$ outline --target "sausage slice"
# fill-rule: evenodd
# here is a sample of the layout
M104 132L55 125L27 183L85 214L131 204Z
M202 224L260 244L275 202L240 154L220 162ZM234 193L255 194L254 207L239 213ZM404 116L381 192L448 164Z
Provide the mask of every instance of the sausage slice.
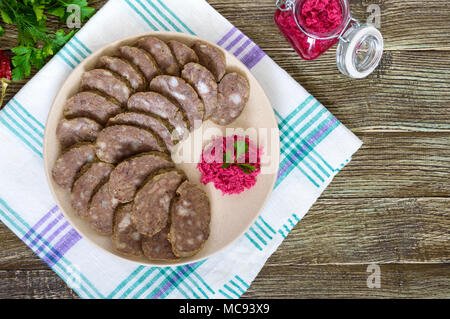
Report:
M166 227L169 217L169 211L171 200L175 196L175 192L178 187L185 178L184 173L177 170L171 170L159 173L158 173L149 179L149 180L136 194L131 214L131 218L139 233L148 236L153 236Z
M191 130L201 125L204 113L204 106L194 89L182 79L178 77L165 75L160 75L153 79L150 84L150 89L159 93L160 93L168 98L176 101L185 112L190 124Z
M142 249L144 254L148 259L153 260L172 260L177 258L172 251L172 247L168 239L169 226L167 226L155 235L151 237L145 236L142 239Z
M218 99L218 106L211 116L211 120L218 125L227 125L233 122L241 113L248 101L250 90L249 84L246 78L236 73L230 73L225 75L218 87L219 94Z
M199 63L208 68L215 77L218 83L226 73L226 59L224 54L221 50L216 47L209 44L201 41L196 41L192 47L196 53L199 59Z
M129 97L133 92L132 88L123 80L120 77L108 70L102 69L94 69L83 73L81 80L81 85L83 89L92 90L97 90L105 94L114 98L123 105L127 103Z
M92 162L95 158L95 146L92 144L79 143L71 147L60 155L56 161L52 170L52 175L55 182L60 186L64 188L69 190L71 189L77 175L83 166L87 163Z
M118 200L111 195L109 191L109 183L107 182L101 186L94 195L90 203L89 208L87 219L91 227L101 235L111 235L112 233L114 212L119 204Z
M151 131L163 141L167 149L170 151L173 149L174 145L171 134L165 123L160 119L154 116L149 115L144 113L132 112L125 112L115 116L108 121L108 125L113 125L122 124L135 126L143 128Z
M120 105L108 98L102 95L97 92L85 91L76 94L69 99L66 104L64 110L64 115L66 118L85 117L90 118L102 125L105 125L109 118L121 112L121 108Z
M149 152L151 153L140 154L130 158L118 164L112 172L110 176L109 185L109 189L112 195L122 203L126 203L132 201L138 188L139 188L148 176L157 171L163 169L172 168L174 165L169 156L166 154L158 152Z
M143 112L156 115L168 121L172 128L173 140L181 140L187 137L189 133L187 127L184 111L179 108L165 97L158 93L154 92L140 92L131 96L128 102L128 110Z
M151 36L147 36L138 40L137 45L145 50L151 54L156 61L163 74L179 75L180 71L180 68L176 60L167 44L163 41L155 37Z
M149 131L137 127L126 125L114 125L103 129L98 135L96 143L96 153L98 158L103 161L109 163L115 163L127 157L140 153L152 151L166 151L165 147L161 145L158 139Z
M184 181L177 190L178 197L173 202L170 215L171 223L168 239L171 243L174 254L178 257L188 257L197 253L203 246L209 236L211 215L209 198L204 191L188 181Z
M131 212L132 205L130 202L129 204L121 205L117 208L114 218L113 234L111 237L113 246L116 250L124 255L129 256L142 256L143 253L141 247L141 236L131 221L130 211Z
M144 75L148 83L152 80L155 76L160 74L160 71L153 57L146 51L142 49L135 47L127 46L123 46L119 48L120 55L126 59L134 65L138 67L138 68Z
M127 80L128 84L136 91L140 91L144 90L146 86L146 82L144 77L139 70L132 65L132 64L125 60L118 57L102 56L99 60L99 66L110 70L118 74Z
M218 88L217 84L213 75L208 69L201 65L197 63L189 63L184 66L182 73L182 78L188 82L195 89L202 100L204 105L205 111L204 120L208 119L217 106L218 94L217 92Z
M97 162L85 166L82 170L84 171L76 180L72 188L71 195L71 203L73 208L77 215L83 217L87 217L88 213L89 203L91 198L98 186L104 183L107 179L110 173L114 167L113 165L101 162Z
M95 121L91 119L83 117L78 118L70 119L62 119L59 123L56 130L56 135L62 147L66 148L70 146L79 142L94 142L98 134L102 129L103 127Z
M181 66L191 62L196 62L196 64L199 60L197 55L194 50L189 47L183 43L180 42L175 40L171 40L167 42L167 44L171 50L179 64Z

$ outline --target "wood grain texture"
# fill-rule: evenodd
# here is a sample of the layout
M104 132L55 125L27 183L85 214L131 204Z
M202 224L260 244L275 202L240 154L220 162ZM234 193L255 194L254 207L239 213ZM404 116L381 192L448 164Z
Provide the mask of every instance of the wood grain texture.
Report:
M308 265L362 263L372 262L381 263L450 263L450 248L447 237L450 232L450 198L384 198L368 200L364 198L358 199L332 199L320 198L313 206L307 215L294 228L276 252L269 259L268 264L277 265L301 264ZM36 256L20 239L12 237L6 226L0 225L0 250L1 270L45 270L49 267Z
M270 258L243 298L370 298L450 297L450 59L450 8L448 0L430 0L425 3L421 0L350 0L352 15L364 22L370 14L366 10L370 4L378 4L381 9L381 31L385 40L385 51L380 65L375 72L366 79L352 80L340 74L336 68L334 48L315 61L304 62L286 42L273 22L274 0L243 1L239 0L207 0L211 5L260 46L268 55L328 108L344 124L358 135L364 143L348 165L340 172L307 214ZM0 225L0 298L77 298L75 294L59 277L4 225ZM367 289L367 266L375 262L381 267L381 288ZM0 39L0 48L11 54L8 49L15 46L15 30L6 25L6 35ZM7 101L26 83L27 79L9 86ZM107 1L101 0L89 1L97 10ZM49 20L52 30L61 27L57 20Z
M0 299L68 299L79 298L72 289L71 289L64 283L62 279L55 275L54 271L46 269L48 270L12 270L10 271L0 270Z
M374 131L427 131L431 132L450 131L450 51L386 51L377 70L365 79L350 79L338 72L334 53L326 53L316 61L303 61L295 52L283 51L269 51L269 56L283 68L329 109L338 119L355 132Z
M289 299L301 297L306 298L450 298L450 264L379 264L381 272L381 288L367 288L367 281L368 273L366 272L368 264L359 265L320 265L314 266L292 265L283 266L273 265L266 265L243 298L278 298Z
M335 177L333 181L320 197L325 198L368 198L411 197L448 197L450 193L450 133L427 133L417 132L413 133L375 132L356 133L364 143L361 148L353 157L351 162Z
M380 6L381 12L381 31L385 40L387 50L426 50L433 49L446 50L450 49L450 24L444 21L449 21L450 13L450 8L447 0L437 0L427 1L425 5L422 0L407 0L403 1L393 0L350 0L350 8L352 15L360 21L365 23L370 14L367 7L371 4L376 4ZM282 36L273 22L273 17L275 10L275 0L242 1L238 0L207 0L211 5L232 23L266 50L291 50L289 44L281 40Z

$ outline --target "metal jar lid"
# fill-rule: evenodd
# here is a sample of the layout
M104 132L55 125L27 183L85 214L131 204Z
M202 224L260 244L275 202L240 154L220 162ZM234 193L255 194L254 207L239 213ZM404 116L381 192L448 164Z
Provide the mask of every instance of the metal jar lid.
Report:
M384 45L383 38L379 30L370 24L365 24L353 23L340 38L336 52L336 59L338 68L341 73L353 78L363 78L371 74L378 65L381 59Z

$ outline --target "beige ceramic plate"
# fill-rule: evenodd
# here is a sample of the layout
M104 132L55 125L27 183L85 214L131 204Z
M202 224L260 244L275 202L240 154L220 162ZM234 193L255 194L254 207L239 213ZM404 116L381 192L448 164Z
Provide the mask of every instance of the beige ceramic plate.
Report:
M135 43L137 39L144 35L138 35L114 42L96 51L78 65L63 84L56 96L48 116L44 139L44 160L46 175L52 192L58 205L65 216L76 230L84 237L102 249L120 258L141 264L156 266L170 266L191 263L208 257L220 251L243 235L253 223L269 197L275 184L279 162L279 133L274 113L270 103L265 93L255 78L245 66L235 57L222 49L226 56L228 72L235 71L245 74L250 83L250 98L248 104L239 118L228 127L233 128L241 128L246 131L248 136L264 148L264 172L259 175L256 184L253 188L238 195L224 196L210 184L201 186L206 192L210 198L212 213L210 236L203 249L195 256L178 260L174 262L160 261L150 261L144 257L140 258L127 257L119 254L113 248L109 237L101 236L91 229L87 222L74 214L70 204L70 194L55 184L51 176L51 170L61 151L56 135L56 128L59 121L63 116L63 109L67 99L78 92L82 73L95 67L100 56L114 54L117 48L122 45ZM179 145L172 156L176 162L181 158L180 153L186 154L188 149L194 150L192 163L181 163L176 165L185 171L190 180L195 183L200 184L200 175L195 165L200 159L201 147L210 141L217 133L226 134L226 129L206 120L201 128L192 133L190 137ZM153 32L147 34L156 36L164 40L172 39L181 41L189 45L199 39L193 36L185 34L168 32ZM199 136L201 140L199 148L192 140Z

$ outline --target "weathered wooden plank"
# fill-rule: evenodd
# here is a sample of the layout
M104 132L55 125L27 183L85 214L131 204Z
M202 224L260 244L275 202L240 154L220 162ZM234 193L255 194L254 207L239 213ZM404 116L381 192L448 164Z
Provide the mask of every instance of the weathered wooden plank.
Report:
M435 131L450 130L450 56L450 51L385 51L380 67L365 80L352 80L340 74L336 67L334 52L328 52L316 61L304 61L292 50L283 50L284 40L271 36L264 35L259 43L275 61L317 98L350 129L357 131L377 130L382 131ZM249 28L249 36L253 38L265 33L260 28L271 29L272 19L264 16L272 11L273 1L262 1L245 3L246 10L238 10L243 3L234 1L213 1L210 2L233 22L241 22L243 27ZM6 26L7 31L2 39L2 48L14 46L15 34L12 26ZM12 83L7 93L5 101L9 100L24 84L25 80L16 83ZM261 25L257 23L249 23L245 16L250 14L257 19L270 20L270 25ZM431 7L436 8L444 5L441 1L436 0ZM58 20L51 18L49 24L56 28ZM403 4L397 8L398 4L392 3L398 10L404 10ZM421 41L418 37L411 35L411 41ZM99 7L102 1L95 1L94 6ZM417 11L409 10L414 15L418 12L423 13L422 9ZM442 9L439 14L446 14L446 9ZM272 47L266 41L275 41ZM411 1L414 8L419 2ZM388 6L389 2L382 2L382 6ZM413 23L409 19L408 28ZM386 15L393 10L388 9ZM402 17L401 23L406 24Z
M373 4L379 5L381 14L381 31L385 40L386 50L420 50L437 49L446 50L450 49L450 40L448 36L450 32L450 25L445 22L450 20L450 8L447 0L436 0L424 2L420 0L408 0L404 1L388 0L351 0L350 7L352 15L365 23L370 16L368 5ZM264 49L283 49L290 50L290 46L286 42L273 21L276 0L243 1L239 0L207 0L211 5L232 23L251 38Z
M270 51L269 55L296 80L301 84L349 128L357 132L366 131L450 131L450 51L413 51L385 52L383 59L378 69L366 79L353 80L339 73L336 67L335 59L332 54L325 54L320 61L303 61L295 53L286 51ZM16 83L12 83L8 89L5 101L7 101L27 82L23 80Z
M338 72L334 55L326 53L320 60L312 61L303 61L293 52L274 51L268 53L273 59L307 90L326 106L335 116L349 128L356 131L450 131L450 51L405 51L385 52L380 65L376 71L365 79L351 79Z
M356 132L373 131L427 131L431 132L450 131L450 51L415 51L385 52L381 65L375 72L366 79L352 80L337 71L334 57L330 55L324 56L321 61L302 61L295 53L283 51L273 51L268 54L283 68L329 109L337 118L349 128ZM6 102L25 84L25 80L13 84L7 89Z
M327 265L307 266L292 264L284 266L270 265L264 267L243 298L376 298L450 298L450 264L416 264L412 265L404 264L379 264L381 273L381 288L367 288L367 279L370 273L366 272L368 264L354 265Z
M355 133L364 143L359 151L354 154L352 160L334 179L321 196L321 198L363 198L416 197L448 197L450 193L450 133Z
M373 262L386 263L450 263L450 198L427 198L385 199L319 199L269 260L268 264L277 265L305 265L361 263ZM23 269L48 269L47 265L41 261L2 224L0 230L0 269L6 270Z
M0 299L61 299L78 298L75 292L71 289L51 270L12 270L8 271L0 270Z
M450 8L447 0L439 0L427 1L425 6L422 0L397 1L393 0L351 0L350 8L353 16L364 22L368 19L371 13L367 12L369 4L376 4L380 6L381 18L381 31L385 39L386 50L426 50L431 49L450 50L450 40L448 36L450 32L450 25L445 22L450 20ZM275 0L244 1L238 0L207 0L210 4L226 18L245 33L264 49L269 50L274 48L279 49L291 50L290 46L283 38L273 20L275 9ZM6 25L6 34L1 40L1 48L13 47L16 41L14 28ZM62 23L57 19L50 16L48 24L51 29L61 28ZM92 6L98 9L107 1L88 1Z
M1 222L0 223L0 270L10 270L21 269L28 270L37 269L48 270L49 266L42 260L20 239Z
M370 274L367 270L368 263L359 265L317 265L313 266L293 265L283 266L267 265L252 284L249 290L244 294L242 298L450 298L450 264L418 264L411 265L399 264L380 264L381 282L380 288L367 288L367 279ZM14 271L0 271L0 298L79 298L76 294L51 270L18 270Z
M307 215L299 222L279 248L271 257L268 264L281 265L298 265L370 263L450 263L450 198L364 199L324 199L320 198L313 206Z

